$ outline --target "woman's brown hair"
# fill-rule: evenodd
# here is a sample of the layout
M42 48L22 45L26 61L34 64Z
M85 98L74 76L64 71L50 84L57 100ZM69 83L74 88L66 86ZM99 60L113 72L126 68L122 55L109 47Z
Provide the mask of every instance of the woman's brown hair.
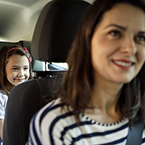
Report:
M67 60L69 68L67 73L65 74L63 82L61 88L59 92L59 96L61 97L61 102L63 102L67 105L72 107L75 118L79 119L79 113L84 113L84 110L89 107L88 106L89 103L91 99L91 92L94 84L94 80L93 69L91 61L91 41L94 30L96 26L101 20L102 17L105 12L109 10L115 5L119 3L127 3L135 6L145 11L145 4L143 0L96 0L92 6L90 7L82 20L73 44ZM137 76L129 83L124 85L122 91L121 95L118 101L116 108L119 109L123 116L127 117L130 121L131 122L136 116L140 116L145 122L145 66L144 64L141 70Z

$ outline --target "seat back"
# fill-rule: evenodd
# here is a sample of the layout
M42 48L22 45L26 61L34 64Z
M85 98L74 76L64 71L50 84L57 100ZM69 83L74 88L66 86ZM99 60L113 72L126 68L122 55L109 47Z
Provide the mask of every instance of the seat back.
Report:
M49 77L47 78L38 79L30 80L26 82L21 85L19 85L12 90L10 95L9 97L9 101L8 101L6 110L4 126L4 137L3 142L4 140L4 145L24 145L28 137L29 127L29 123L31 119L31 118L37 110L38 110L48 102L49 102L51 98L48 98L60 87L61 81L62 76L57 76L56 81L54 81L54 77L52 78ZM54 85L55 82L55 87Z
M43 61L48 62L65 62L72 42L78 27L80 21L85 12L90 5L90 4L84 1L76 0L55 0L48 3L42 10L38 19L34 33L31 45L31 52L34 59ZM59 88L61 84L63 73L63 71L47 71L42 79L38 79L30 80L21 84L17 86L11 91L7 105L4 124L4 128L3 139L4 145L24 145L27 140L28 136L29 128L29 123L33 115L43 106L50 101L52 96Z

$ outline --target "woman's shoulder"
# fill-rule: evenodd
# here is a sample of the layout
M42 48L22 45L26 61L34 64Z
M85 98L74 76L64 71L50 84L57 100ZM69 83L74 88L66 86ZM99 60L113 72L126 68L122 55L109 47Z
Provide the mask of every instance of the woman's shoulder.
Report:
M69 124L72 124L73 121L75 124L75 119L73 117L72 113L66 109L66 105L65 107L64 103L61 103L60 99L57 99L49 103L39 110L33 117L31 121L30 130L33 130L38 133L34 135L41 139L43 138L43 140L47 140L42 137L46 135L42 135L49 133L46 131L49 131L51 135L57 134L61 132L64 128L66 126ZM61 108L64 107L64 109Z
M34 121L37 129L37 127L42 130L46 128L46 124L47 124L47 128L52 128L55 126L53 125L58 125L60 128L60 126L62 127L66 125L66 124L70 124L75 123L75 119L73 114L71 110L68 110L65 104L63 103L61 103L60 99L57 99L53 101L44 106L44 107L37 112L33 118L33 123Z
M68 111L67 106L63 103L59 100L61 99L58 99L54 100L45 105L45 106L38 111L36 115L39 119L40 116L42 120L42 115L44 120L45 117L45 119L48 118L54 119L59 116L60 118L64 116L64 115L71 114L71 111Z

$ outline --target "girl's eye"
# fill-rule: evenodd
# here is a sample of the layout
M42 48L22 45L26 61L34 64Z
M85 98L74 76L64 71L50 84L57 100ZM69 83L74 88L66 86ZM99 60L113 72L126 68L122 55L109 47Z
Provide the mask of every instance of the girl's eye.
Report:
M28 70L30 68L26 67L25 66L24 70Z
M115 30L116 31L110 31L112 32L108 33L114 37L118 37L122 35L121 34L119 31Z
M12 70L18 70L18 68L12 68Z
M145 36L137 36L136 39L137 43L141 44L145 44Z

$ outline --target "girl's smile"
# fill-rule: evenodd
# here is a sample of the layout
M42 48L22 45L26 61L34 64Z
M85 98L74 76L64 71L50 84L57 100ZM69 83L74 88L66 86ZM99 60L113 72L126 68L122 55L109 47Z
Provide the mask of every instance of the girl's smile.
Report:
M29 62L26 56L16 55L12 55L9 59L8 64L6 66L6 76L8 81L14 86L15 86L29 79L30 74L29 69Z
M24 78L14 78L15 81L22 82L26 79Z

